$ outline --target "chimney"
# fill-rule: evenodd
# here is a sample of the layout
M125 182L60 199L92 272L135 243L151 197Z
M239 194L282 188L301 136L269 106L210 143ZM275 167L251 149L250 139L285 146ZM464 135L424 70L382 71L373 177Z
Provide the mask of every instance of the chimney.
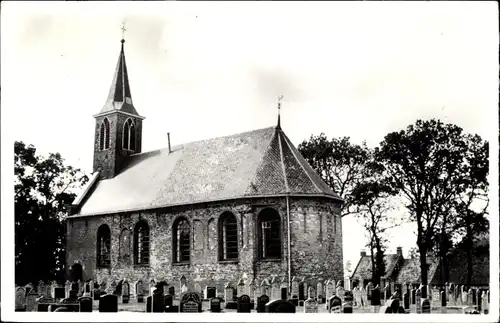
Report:
M403 256L402 251L402 247L397 247L396 252L396 253L398 257L402 257Z
M361 257L365 257L366 255L366 251L361 251L360 255Z
M168 152L170 155L171 151L171 147L170 138L170 134L168 131L167 135L168 141Z

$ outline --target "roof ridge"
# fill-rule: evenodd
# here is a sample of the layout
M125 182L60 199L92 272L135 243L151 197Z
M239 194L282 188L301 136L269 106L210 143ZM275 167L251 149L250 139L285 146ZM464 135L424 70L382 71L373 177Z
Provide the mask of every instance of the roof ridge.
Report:
M176 145L171 147L172 152L174 152L176 147L177 148L184 148L184 147L192 144L196 144L204 142L211 140L226 138L239 136L248 134L252 133L269 129L275 127L266 127L264 128L257 129L255 130L251 130L239 133L228 135L209 138L193 141ZM164 148L159 148L154 150L148 151L143 152L130 155L131 157L150 153L159 152L164 150L168 150L168 147L162 147Z
M296 155L294 151L290 146L290 144L287 139L288 139L284 133L285 132L281 131L282 132L284 136L285 142L292 153L298 164L299 164L309 180L317 190L319 193L323 193L323 192L316 182L314 181L306 170L304 166L300 161Z
M290 190L288 182L286 168L285 164L284 159L283 149L281 141L281 130L278 125L275 131L278 137L278 140L280 152L280 157L283 174L284 179L285 189L286 193L290 193Z
M248 186L245 190L246 193L250 187L251 186L253 185L258 175L260 164L261 166L264 161L264 159L270 150L271 148L271 144L275 137L277 132L275 128L275 130L272 136L271 136L266 148L263 153L257 166L255 170L255 173L252 178ZM269 127L261 129L262 130L271 128L272 127Z

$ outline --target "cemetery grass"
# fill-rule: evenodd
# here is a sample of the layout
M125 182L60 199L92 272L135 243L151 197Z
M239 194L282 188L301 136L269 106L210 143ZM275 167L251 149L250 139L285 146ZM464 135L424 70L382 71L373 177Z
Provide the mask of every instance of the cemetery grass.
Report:
M146 302L142 303L138 303L131 298L130 303L126 304L118 303L118 312L145 312L146 306ZM371 307L361 309L354 307L352 312L355 314L373 314ZM447 314L462 314L462 309L457 307L447 307ZM237 313L237 309L225 309L225 303L221 303L223 313ZM202 308L203 312L209 312L209 301L202 301ZM328 313L325 307L325 304L318 304L318 313ZM440 314L441 312L440 307L431 307L431 314ZM296 313L304 314L304 307L298 306L296 309ZM93 312L98 312L98 302L94 301L93 308ZM180 305L178 300L174 300L172 305ZM257 313L257 310L252 310L251 313ZM243 315L249 313L240 313Z

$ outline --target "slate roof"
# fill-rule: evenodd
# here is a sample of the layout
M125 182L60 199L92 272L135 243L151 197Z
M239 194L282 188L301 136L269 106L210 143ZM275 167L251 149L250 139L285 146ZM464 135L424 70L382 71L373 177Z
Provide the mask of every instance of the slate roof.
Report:
M403 264L396 278L396 282L401 283L420 283L421 281L420 258L414 258L412 259L405 259ZM437 284L435 277L439 272L439 259L431 256L427 256L426 260L429 265L428 276L428 282L432 284Z
M314 171L279 127L271 127L229 136L194 142L172 148L171 154L167 149L163 149L130 156L120 173L111 179L96 181L93 188L85 198L78 198L83 201L78 215L91 215L138 210L248 197L273 196L289 194L294 195L321 196L341 200Z
M361 257L356 268L352 274L352 278L371 279L372 275L372 271L371 256L367 255ZM386 270L385 275L381 278L390 278L397 274L396 271L398 269L398 260L402 258L395 254L385 254L384 257L384 261L386 266Z
M124 40L122 40L121 49L116 67L107 100L98 115L105 114L114 111L119 111L139 116L133 104L131 95L128 72L125 59L124 48Z

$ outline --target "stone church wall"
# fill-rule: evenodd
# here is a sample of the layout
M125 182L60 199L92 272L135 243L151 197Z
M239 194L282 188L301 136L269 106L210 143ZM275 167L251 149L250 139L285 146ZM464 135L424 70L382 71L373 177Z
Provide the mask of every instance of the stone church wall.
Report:
M287 268L288 264L286 209L286 203L284 198L241 200L170 208L162 210L126 213L109 215L68 218L67 257L68 271L74 263L82 263L84 280L92 278L101 281L126 279L130 282L131 292L135 293L135 282L141 279L146 287L151 280L166 280L178 290L180 277L184 274L190 288L194 289L196 283L202 288L213 279L218 290L222 290L223 284L230 282L235 287L238 280L245 272L248 278L255 278L259 281L272 275L288 278ZM342 259L342 232L338 206L331 201L302 198L290 198L292 276L307 277L321 276L325 278L338 280L343 276ZM255 223L259 212L267 207L272 207L280 213L282 233L282 260L266 261L257 260L257 243ZM239 261L218 261L218 218L225 211L231 211L237 218ZM172 224L180 216L186 217L191 223L191 260L189 265L172 264ZM134 226L141 218L148 223L150 234L150 261L148 266L139 266L133 264L133 238ZM97 230L101 224L107 224L111 230L111 269L103 268L96 268Z

